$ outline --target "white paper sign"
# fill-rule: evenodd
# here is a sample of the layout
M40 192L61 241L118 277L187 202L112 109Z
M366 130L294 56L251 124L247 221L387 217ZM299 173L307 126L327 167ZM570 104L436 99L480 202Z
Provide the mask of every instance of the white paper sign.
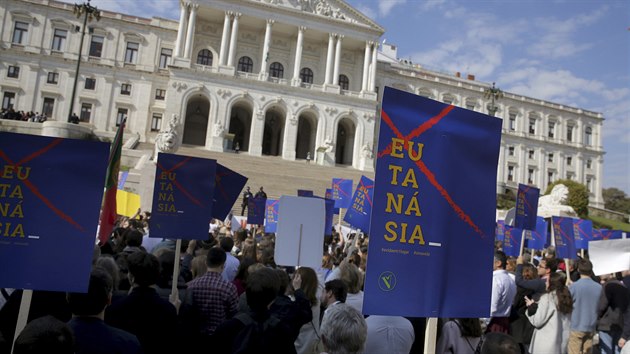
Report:
M318 198L287 196L281 196L279 203L279 207L275 248L275 260L278 265L291 266L304 266L317 269L321 266L325 228L325 200Z
M588 246L589 250L590 259L593 265L593 270L596 275L608 274L628 270L630 270L630 239L616 239L614 240L610 240L590 241Z

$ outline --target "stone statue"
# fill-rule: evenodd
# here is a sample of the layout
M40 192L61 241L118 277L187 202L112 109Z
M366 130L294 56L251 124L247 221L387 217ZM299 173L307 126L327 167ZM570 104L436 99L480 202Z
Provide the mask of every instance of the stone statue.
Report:
M324 144L323 146L327 149L324 151L328 152L332 152L334 147L334 146L330 137L331 136L327 136L325 140L324 139Z
M157 159L158 152L171 153L176 152L179 146L179 139L177 130L177 126L178 118L176 114L173 114L170 121L168 123L168 129L162 129L157 135L155 139L155 145L154 160L158 160Z
M225 130L223 125L222 122L218 121L214 123L214 128L213 132L215 137L220 137L224 135Z
M371 145L369 143L365 143L362 147L362 156L367 159L372 159L373 157L373 153Z
M569 191L568 187L562 184L555 185L550 193L539 198L538 207L538 216L546 217L557 216L578 216L574 209L566 204L567 202Z

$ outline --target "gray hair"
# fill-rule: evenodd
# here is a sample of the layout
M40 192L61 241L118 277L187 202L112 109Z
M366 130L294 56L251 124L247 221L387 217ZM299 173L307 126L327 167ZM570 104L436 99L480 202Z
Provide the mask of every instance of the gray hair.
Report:
M321 323L321 335L323 343L329 354L341 354L362 353L367 337L367 324L362 314L352 307L344 303L340 303L331 306L326 310Z

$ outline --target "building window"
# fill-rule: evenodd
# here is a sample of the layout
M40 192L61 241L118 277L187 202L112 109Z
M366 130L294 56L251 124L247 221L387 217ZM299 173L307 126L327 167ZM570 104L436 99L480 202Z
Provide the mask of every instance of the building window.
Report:
M511 165L509 165L508 168L508 173L507 180L510 181L514 181L514 173L515 167Z
M548 156L548 162L553 163L554 161L554 155L553 153L549 153Z
M64 48L64 44L67 37L67 30L57 29L55 29L54 32L53 40L51 49L54 51L62 51Z
M161 51L159 64L159 68L162 69L166 69L171 62L172 54L172 49L162 48Z
M508 149L508 156L514 156L515 154L515 147L513 146L509 146Z
M47 117L51 117L53 115L53 111L55 102L54 98L45 97L43 102L42 113L43 114Z
M572 125L568 125L570 126L567 126L566 140L570 142L574 141L573 140L573 133L574 127Z
M126 119L128 116L128 109L124 108L119 108L117 112L116 121L116 125L117 127L120 126L124 119Z
M12 78L19 78L19 76L20 68L17 66L9 66L8 69L7 73L7 77Z
M85 84L84 88L87 90L94 90L96 85L96 79L94 78L86 78L85 80Z
M516 129L516 113L509 112L509 130L511 131L515 131Z
M586 167L587 169L591 169L592 167L592 161L591 159L587 159L586 163Z
M567 166L571 166L572 164L572 158L571 156L567 156L566 158L566 162Z
M15 97L15 93L13 92L4 92L2 103L2 109L7 109L7 110L14 107Z
M535 179L534 181L535 173L534 169L530 168L528 170L528 181L527 183L531 185L535 184Z
M589 176L589 177L586 178L586 186L589 193L593 193L593 178Z
M249 73L253 73L253 62L251 58L247 56L244 56L239 59L237 66L237 71Z
M103 46L104 42L104 36L92 35L91 40L89 52L89 56L92 57L99 57L99 59L102 55Z
M585 130L585 144L589 146L593 145L592 144L592 129L591 127L587 127Z
M555 176L555 172L551 171L548 171L548 185L552 184L554 180Z
M14 30L13 34L12 43L17 44L24 44L28 31L29 26L28 23L23 22L19 21L16 21L14 26Z
M445 95L443 97L443 103L450 105L453 104L454 100L453 96Z
M135 64L137 61L138 52L139 48L139 43L133 42L128 42L127 45L126 49L124 62L127 63L131 64Z
M466 109L473 111L474 111L476 106L475 102L471 100L467 100L466 103Z
M349 87L350 83L349 78L345 75L341 74L339 77L339 84L342 90L349 90Z
M535 150L531 149L529 150L528 151L528 158L531 160L533 160L535 156Z
M158 100L165 100L166 90L162 89L156 89L155 99Z
M58 84L59 74L55 72L49 72L47 76L47 83L50 84Z
M121 89L120 94L123 95L130 95L131 93L131 91L132 85L127 83L123 83L125 84L121 84Z
M555 122L549 122L548 125L548 137L550 138L554 138L555 136Z
M161 129L162 115L163 114L157 113L153 113L152 117L151 126L151 131L158 131Z
M80 121L85 122L90 122L92 110L92 104L88 103L82 103L81 107L80 116Z
M211 51L207 49L203 49L198 53L197 58L197 64L208 66L212 66L213 59L213 55Z
M313 71L309 68L302 68L300 71L300 78L301 82L311 84L313 83Z
M529 121L529 134L535 134L536 123L536 119L532 118L530 118Z
M282 64L278 62L275 62L270 65L270 76L275 78L279 78L282 79L284 75L284 68Z

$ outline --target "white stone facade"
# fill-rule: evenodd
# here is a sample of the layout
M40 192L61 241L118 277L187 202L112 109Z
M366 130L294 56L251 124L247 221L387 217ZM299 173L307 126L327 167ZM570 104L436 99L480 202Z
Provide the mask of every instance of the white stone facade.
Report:
M128 14L103 12L100 21L89 21L83 45L81 66L74 111L100 131L115 131L118 120L127 116L127 131L138 134L141 142L153 142L160 129L175 114L182 143L216 151L229 151L238 143L239 150L256 156L275 155L289 160L304 159L309 152L315 162L324 165L345 164L361 170L372 171L374 166L373 149L377 138L379 88L388 85L482 112L487 112L483 92L488 84L432 71L397 60L392 46L377 44L385 29L342 1L328 0L204 0L180 2L180 21L141 18ZM602 206L601 186L603 157L601 130L603 120L601 114L507 93L499 102L498 117L505 119L498 173L498 193L524 182L544 188L552 180L568 177L588 185L594 206ZM65 120L68 116L81 35L82 19L73 14L73 5L49 0L5 0L0 3L0 93L3 106L13 105L17 110L48 111L53 119ZM553 137L549 136L549 123L553 121ZM534 133L529 133L530 118L534 123Z

